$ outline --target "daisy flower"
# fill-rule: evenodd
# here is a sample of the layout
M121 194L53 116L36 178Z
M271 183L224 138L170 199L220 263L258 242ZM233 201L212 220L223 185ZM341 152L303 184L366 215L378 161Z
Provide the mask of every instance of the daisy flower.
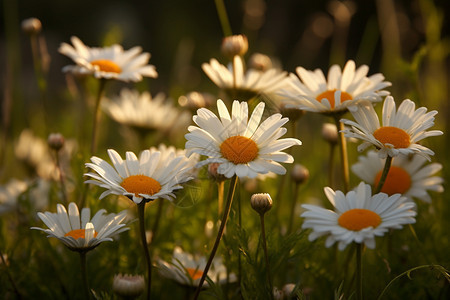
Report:
M144 199L147 201L162 198L170 200L175 197L174 191L182 188L181 184L193 178L190 173L191 165L187 157L183 155L174 156L157 151L144 150L138 158L133 152L127 152L125 162L115 150L109 149L108 154L114 166L112 166L102 159L95 156L91 158L91 163L86 163L86 167L91 168L94 172L84 174L92 179L85 181L107 189L101 194L100 199L110 194L123 195L131 199L138 205Z
M12 211L17 205L19 196L27 190L29 186L26 182L18 179L12 178L4 185L0 185L0 215Z
M166 278L171 279L183 285L194 286L192 287L198 286L201 277L207 262L206 257L201 256L197 257L183 251L179 246L174 248L171 264L162 260L158 260L159 271L162 276ZM215 258L212 263L212 267L208 272L208 276L215 284L224 284L227 280L227 270L220 258ZM233 282L237 280L235 274L231 273L228 278L229 282ZM206 287L209 283L205 283Z
M136 90L132 90L125 88L121 90L119 96L103 102L102 109L113 119L119 123L133 127L158 130L167 130L173 128L175 125L180 126L187 126L191 116L188 112L177 109L172 103L170 99L167 99L163 93L158 93L153 99L149 92L140 93Z
M115 44L111 46L100 48L96 47L92 48L87 46L78 38L74 36L70 38L73 46L63 42L59 48L59 52L71 58L77 65L68 65L63 68L64 72L71 72L81 74L93 74L96 78L115 79L127 82L137 82L142 80L143 76L154 78L158 75L153 65L147 64L150 58L150 53L142 53L142 47L134 47L125 51L122 46Z
M307 211L302 213L301 217L305 218L302 228L310 228L314 231L309 235L309 240L312 241L324 235L328 235L324 246L329 247L338 241L339 250L343 250L349 244L353 242L359 243L363 243L369 248L373 249L375 246L375 236L381 236L390 229L401 229L402 225L415 223L415 204L399 194L389 196L384 193L380 193L373 195L369 184L361 182L355 191L350 191L346 195L340 191L334 191L327 186L324 190L328 199L335 208L335 211L326 209L313 205L305 204L301 206Z
M244 63L241 56L233 56L233 62L226 66L222 65L215 59L211 59L209 63L203 63L202 68L208 77L221 89L231 95L235 95L235 91L238 94L250 99L260 94L264 94L269 95L273 94L280 89L286 86L287 73L274 68L270 68L266 70L249 69L245 72L244 67Z
M58 239L71 250L81 252L85 252L93 249L103 242L108 241L113 241L112 236L127 230L126 224L121 223L126 217L126 210L116 214L112 213L106 215L106 210L102 209L97 212L92 219L90 217L91 213L89 208L83 208L80 215L79 210L76 204L72 202L68 206L68 212L62 204L57 204L57 213L46 212L44 213L38 212L38 216L45 224L49 229L34 227L30 228L43 231L47 233L49 237L54 237Z
M430 204L431 198L427 191L443 192L443 177L432 176L442 169L442 165L438 163L434 163L424 166L426 160L423 156L415 155L411 156L399 155L393 161L386 179L381 191L389 195L399 193L411 200L416 197ZM374 186L378 185L385 163L385 159L381 159L375 151L369 151L366 156L360 156L358 162L352 166L352 170L361 180Z
M358 104L350 110L356 122L345 119L340 121L352 128L343 130L346 137L359 139L365 141L358 147L358 151L362 151L372 144L379 150L379 158L393 157L402 154L409 155L407 154L417 153L424 156L429 160L429 155L434 155L433 151L417 143L423 139L428 137L442 135L442 131L437 130L425 131L434 125L434 116L438 113L435 110L428 112L425 107L420 107L416 111L414 102L408 99L404 100L397 109L393 97L389 96L385 99L382 111L382 121L383 125L381 126L376 112L371 104L366 102Z
M290 74L289 87L278 94L283 96L289 105L299 109L313 112L326 113L345 112L349 106L357 103L361 100L367 100L373 102L381 101L383 96L389 95L388 91L382 90L392 84L384 80L384 76L379 73L367 77L369 69L368 65L363 65L356 69L355 62L349 59L342 71L339 65L334 65L330 67L327 79L321 70L308 71L301 67L297 67L296 71L298 76L292 73Z
M265 105L262 101L255 108L249 120L248 117L248 106L246 102L233 101L231 117L223 101L219 99L217 105L220 119L210 110L203 108L199 109L193 119L198 126L191 126L187 129L191 132L185 135L187 141L185 145L187 156L196 153L209 157L198 163L197 167L212 163L219 163L218 173L230 178L235 174L239 177L248 177L253 178L260 174L271 172L278 174L286 174L286 169L278 162L291 163L295 160L292 156L281 151L294 145L302 145L298 139L290 138L278 139L288 131L282 127L288 120L277 113L269 117L260 124Z

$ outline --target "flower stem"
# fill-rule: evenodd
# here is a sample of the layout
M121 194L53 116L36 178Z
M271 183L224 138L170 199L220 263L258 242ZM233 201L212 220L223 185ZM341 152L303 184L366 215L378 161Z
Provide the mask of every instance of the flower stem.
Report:
M55 150L55 154L56 160L55 159L56 166L58 170L59 174L61 187L61 191L63 199L64 204L67 205L68 203L68 199L65 185L65 181L63 171L61 167L61 165L59 155L59 151L57 150Z
M218 248L219 244L224 232L225 227L231 208L231 206L236 187L237 181L237 177L238 176L234 175L231 180L227 197L227 201L223 215L219 230L212 250L209 257L198 286L194 296L194 300L198 298L210 267L212 263L213 259Z
M145 224L144 220L145 214L145 204L146 204L145 200L142 200L138 205L138 213L140 232L141 240L143 248L146 261L148 277L147 275L147 298L145 299L150 299L151 295L151 276L152 266L150 253L148 247L145 230Z
M329 161L328 166L328 186L333 188L334 186L333 174L334 172L334 160L336 144L334 143L330 143Z
M90 152L92 156L96 152L97 144L97 136L98 126L100 115L100 104L104 91L106 83L106 79L100 79L99 83L99 87L95 105L93 123L92 133L91 146Z
M84 294L85 299L91 299L89 289L87 274L87 266L86 253L88 252L82 251L78 253L80 254L80 256L81 264L80 262L81 268L81 273L83 285Z
M232 32L225 6L223 0L215 0L216 9L218 14L222 29L224 36L231 36L232 34Z
M374 194L380 193L387 177L392 161L392 157L391 156L387 156L384 167L383 171L377 186L375 190L374 189Z
M219 182L218 183L218 214L219 216L222 214L223 208L224 190L224 187L225 181L223 180Z
M338 133L340 148L341 159L343 176L344 184L344 188L342 192L347 193L349 189L349 169L348 156L346 140L344 135L345 134L341 131L344 130L344 125L340 120L340 114L335 114L337 115L334 115L335 122L338 129Z
M363 244L361 243L355 243L356 249L356 298L357 300L361 300L363 299L362 286L362 250Z
M271 299L273 299L273 284L271 276L271 272L270 267L268 254L267 247L266 237L265 233L265 229L264 214L262 213L260 214L261 230L261 235L263 248L264 252L266 267L267 277L269 284Z

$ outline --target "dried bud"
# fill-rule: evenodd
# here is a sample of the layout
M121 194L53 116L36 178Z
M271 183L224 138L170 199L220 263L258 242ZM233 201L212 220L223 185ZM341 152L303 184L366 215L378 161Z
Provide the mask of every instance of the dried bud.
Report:
M252 208L260 214L262 215L264 214L271 209L273 203L271 198L269 194L267 193L259 193L257 194L253 194L251 198L251 204Z
M337 144L338 140L338 133L336 125L329 123L324 123L322 127L322 134L323 138L331 144Z
M210 176L210 177L219 182L226 180L226 178L223 174L219 174L218 171L218 169L220 165L219 163L212 163L208 165L208 173Z
M253 53L249 59L248 66L248 67L254 69L261 71L265 71L271 68L272 68L272 61L269 56L259 53L254 53L254 55Z
M280 107L279 108L280 112L284 117L288 117L290 121L296 121L305 114L305 111L297 108L291 107L287 107L288 105L288 103L281 103Z
M237 55L242 56L248 51L248 41L246 36L244 35L231 35L233 36L228 36L223 39L222 43L221 50L223 54L231 59L235 56Z
M50 148L55 150L58 151L63 147L64 143L64 138L62 134L58 133L54 133L50 134L47 140L47 142Z
M140 275L125 275L119 274L114 276L113 283L113 289L114 293L120 296L128 298L137 298L143 293L145 288L145 284L144 277Z
M300 164L295 164L291 172L291 177L293 181L297 184L300 184L306 181L309 177L309 171L307 168Z
M24 20L23 20L21 24L22 29L24 32L25 33L30 35L37 34L41 31L42 27L41 21L39 19L35 18L29 18Z

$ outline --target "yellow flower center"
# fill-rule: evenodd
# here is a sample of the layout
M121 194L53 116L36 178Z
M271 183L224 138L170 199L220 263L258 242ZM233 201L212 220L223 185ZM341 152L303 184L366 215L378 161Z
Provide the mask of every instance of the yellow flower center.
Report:
M153 195L157 193L161 190L161 186L159 182L152 178L145 175L133 175L124 179L120 185L128 192L134 193L138 198L139 194Z
M404 130L397 127L388 126L384 126L377 129L373 134L374 137L384 145L384 144L388 143L393 145L395 149L404 148L408 148L410 144L410 138L409 134L404 131Z
M202 277L203 273L201 270L193 268L186 268L187 271L190 277L194 280L198 279Z
M391 166L389 170L388 174L381 190L381 192L391 195L398 193L403 194L409 190L411 186L411 178L408 172L407 172L402 168L395 166ZM376 176L374 181L374 185L377 186L382 174L381 170Z
M338 219L339 225L349 230L354 231L358 231L368 227L376 228L381 222L380 216L376 213L370 210L364 209L352 209L343 213Z
M329 99L328 100L333 110L335 107L335 99L334 95L336 91L336 89L332 89L334 90L328 90L320 94L316 97L316 100L320 102L323 98ZM348 100L352 100L353 99L351 95L344 91L341 91L341 103Z
M98 60L90 61L91 65L98 66L100 70L104 72L117 73L121 73L121 68L115 63L109 60L104 59L100 59Z
M64 235L65 237L70 236L74 238L74 239L85 238L85 229L76 229L68 232ZM94 233L94 237L97 237L98 232L97 234L96 230Z
M220 146L220 151L224 158L236 164L245 164L252 161L257 157L259 150L257 144L253 140L243 136L234 136L225 140Z

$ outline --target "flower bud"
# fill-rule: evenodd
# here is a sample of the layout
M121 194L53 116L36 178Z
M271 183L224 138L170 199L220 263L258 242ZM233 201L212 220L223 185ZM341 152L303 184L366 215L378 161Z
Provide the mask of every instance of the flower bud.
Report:
M63 147L65 141L63 135L59 133L51 133L48 138L47 141L48 144L50 148L55 150L58 151Z
M223 54L231 59L235 56L237 55L242 56L248 51L248 40L246 36L244 35L231 35L233 36L228 36L223 39L222 43L221 50Z
M259 193L257 194L253 194L251 197L251 204L252 208L260 214L262 215L264 214L271 209L273 201L268 193Z
M218 171L218 169L220 165L219 163L212 163L208 165L208 173L210 177L219 182L226 180L226 178L223 174L219 174Z
M254 69L261 71L265 71L271 68L272 68L272 61L269 56L259 53L255 53L250 56L248 63L248 67Z
M144 277L140 275L125 275L119 274L114 276L113 283L113 289L114 293L120 296L130 298L137 298L143 293L145 288L145 284Z
M23 20L21 24L21 29L22 27L23 32L30 35L37 34L41 31L42 27L41 21L39 19L35 18L29 18L24 20Z
M338 133L336 125L331 123L324 123L322 126L322 136L325 140L331 144L337 144L338 142Z
M292 169L291 173L291 177L293 181L297 184L300 184L306 181L309 177L309 171L307 168L300 164L295 164Z

